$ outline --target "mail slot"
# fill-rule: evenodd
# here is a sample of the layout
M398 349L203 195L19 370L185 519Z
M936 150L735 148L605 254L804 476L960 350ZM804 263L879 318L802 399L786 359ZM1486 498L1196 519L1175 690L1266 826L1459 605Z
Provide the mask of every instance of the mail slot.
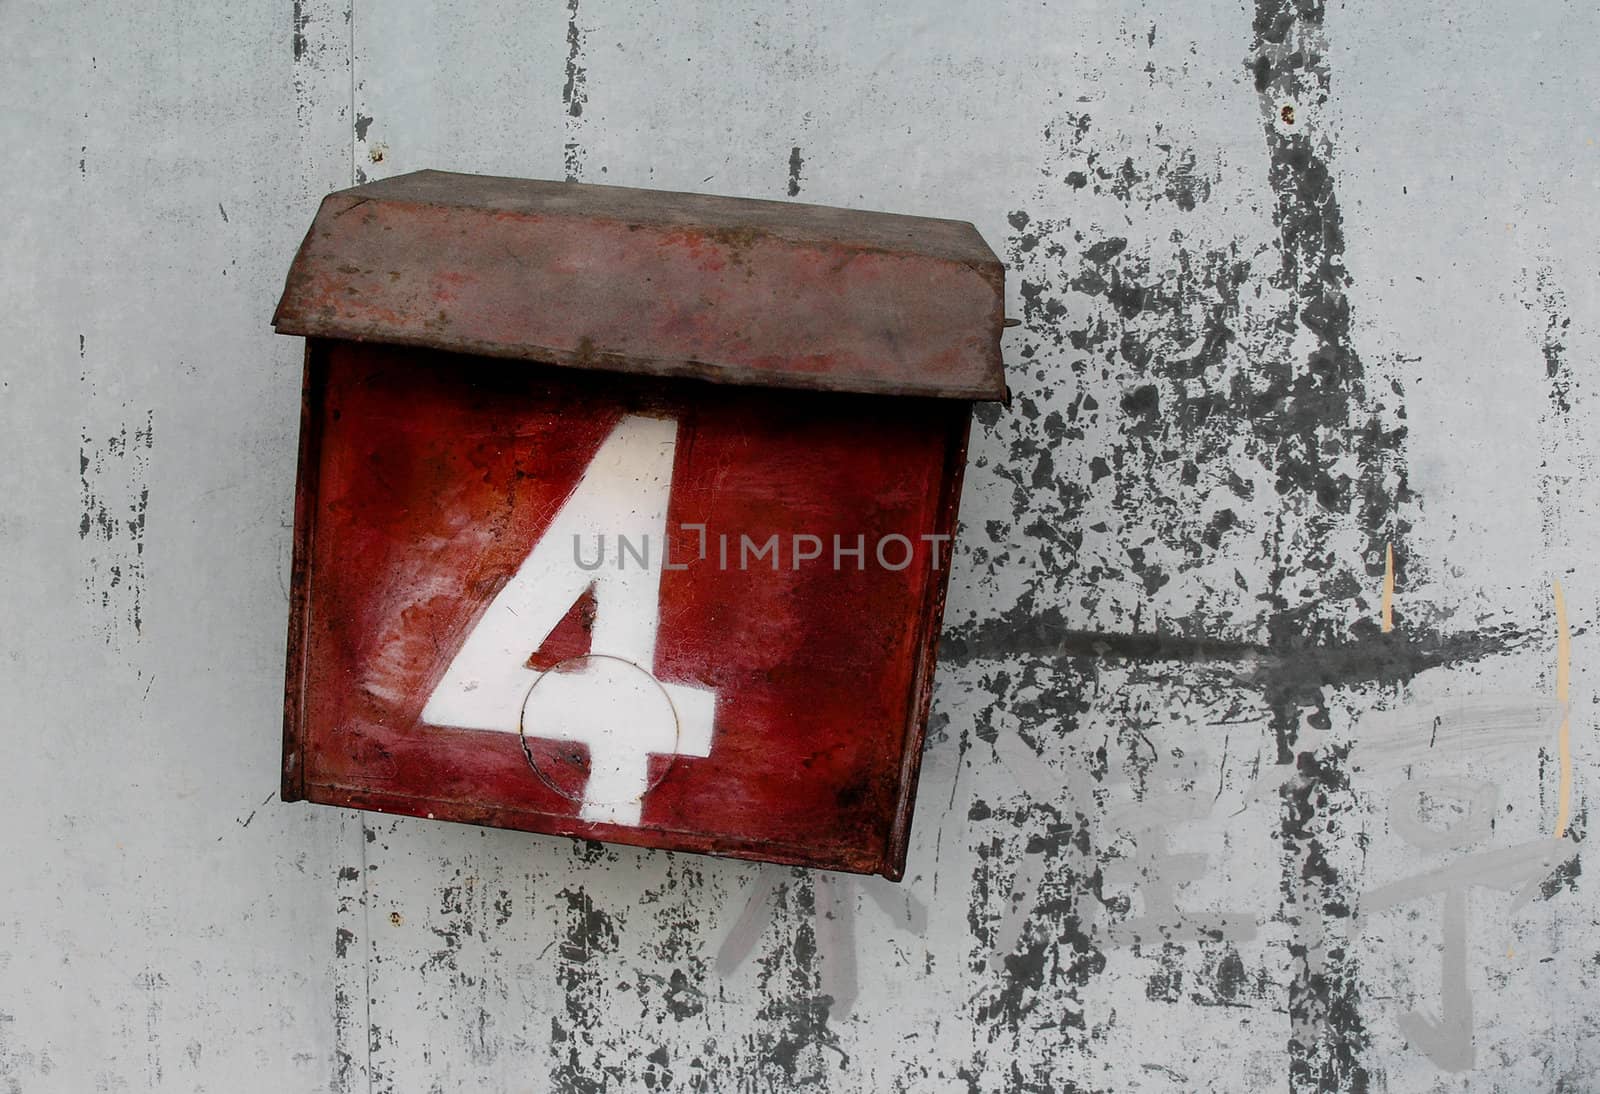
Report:
M291 267L273 326L306 342L286 689L282 795L286 799L900 878L903 874L973 402L1002 399L1003 266L968 223L795 204L421 171L326 196Z

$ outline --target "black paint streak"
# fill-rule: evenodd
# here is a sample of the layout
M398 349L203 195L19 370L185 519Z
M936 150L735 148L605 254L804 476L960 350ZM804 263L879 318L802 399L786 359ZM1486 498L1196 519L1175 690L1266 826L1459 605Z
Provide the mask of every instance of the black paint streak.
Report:
M368 894L364 886L368 864L367 849L374 835L368 825L362 824L361 863L340 868L335 886L337 926L334 939L335 979L333 1024L334 1064L330 1087L334 1094L353 1094L357 1089L370 1090L371 1082L358 1084L359 1077L371 1074L371 955L369 942L344 924L364 921ZM353 967L354 961L360 961L359 968Z
M562 96L568 115L575 118L581 116L586 99L586 70L582 64L583 34L578 25L579 0L566 0L569 16L566 34L568 49L565 71L566 79Z
M1062 1090L1061 1076L1072 1071L1111 1018L1084 1005L1083 990L1106 969L1106 954L1094 927L1107 905L1101 890L1100 845L1092 802L1045 801L1042 795L1012 794L994 802L975 796L967 806L969 839L978 859L968 899L968 927L976 945L968 971L984 985L974 1001L979 1026L989 1031L968 1067L956 1072L972 1091L990 1089L997 1078L1007 1090ZM980 682L985 695L994 697L977 712L972 727L961 732L963 754L977 741L994 747L1009 720L1023 729L1025 745L1037 748L1026 735L1074 737L1091 702L1099 662L1092 658L1028 658L996 670ZM1105 752L1091 743L1069 748L1066 763L1082 765L1089 777L1100 781L1106 774Z
M607 1024L607 1015L597 1001L600 982L597 958L615 951L619 941L616 923L606 911L598 907L582 887L562 890L557 897L565 903L566 932L559 949L556 979L565 996L564 1014L551 1018L550 1051L556 1062L550 1078L554 1089L562 1094L595 1094L608 1088L606 1074L589 1062L595 1043Z
M952 664L1022 655L1055 658L1087 657L1124 660L1189 662L1204 661L1241 662L1268 658L1272 652L1262 644L1160 633L1138 634L1103 633L1070 628L1060 608L1048 607L1031 616L1016 608L963 629L945 633L940 642L941 659Z
M153 412L147 412L142 426L124 427L101 443L94 442L86 430L81 433L79 459L81 514L78 529L79 538L91 547L85 587L92 602L108 616L103 634L108 645L115 641L123 623L131 627L135 639L142 633L145 583L145 539L149 494L150 454L154 443Z
M752 1077L752 1089L830 1089L832 1082L829 1053L836 1057L840 1067L848 1062L837 1036L828 1026L832 999L822 992L820 962L817 946L814 880L797 870L792 884L778 889L776 919L783 927L777 946L758 957L758 983L763 1003L756 1013L758 1028L753 1035L755 1054L761 1062Z
M1570 367L1566 359L1565 336L1571 325L1565 297L1556 283L1553 270L1547 266L1539 270L1536 282L1540 309L1544 317L1545 327L1541 341L1541 353L1545 362L1551 401L1557 414L1563 416L1570 413L1573 379Z
M979 943L979 955L994 953L1004 971L994 978L994 989L979 1005L978 1022L1020 1034L1042 1018L1047 989L1064 994L1071 1009L1048 1014L1050 1020L1060 1026L1059 1043L1041 1055L1047 1068L1055 1054L1086 1038L1087 1018L1080 1000L1080 990L1105 969L1106 956L1091 927L1106 901L1101 890L1101 869L1085 869L1092 846L1091 819L1038 802L997 809L980 800L973 802L974 819L998 819L1002 831L1011 827L1029 832L1013 869L1006 869L1006 841L996 835L976 847L980 862L969 912L969 928ZM983 908L1008 904L1012 898L1030 902L1026 926L1018 943L1008 952L998 943L996 926L979 915ZM1032 858L1043 876L1035 892L1023 891L1016 886ZM973 971L985 972L980 962Z
M1251 643L1165 633L1125 634L1087 631L1069 628L1060 609L1051 607L1029 616L1015 609L942 637L941 654L949 664L1023 656L1057 659L1088 658L1142 662L1222 663L1233 667L1240 684L1262 692L1270 702L1314 706L1321 688L1371 685L1400 686L1427 669L1472 663L1514 651L1544 638L1509 625L1444 635L1417 625L1385 634L1373 628L1353 637L1321 643L1298 634L1278 635L1275 643ZM1280 752L1279 763L1293 763L1293 754Z
M566 128L567 139L564 145L564 158L565 180L569 182L580 180L583 172L583 151L578 132L587 98L587 72L582 60L584 35L578 24L579 0L566 0L569 16L566 34L568 49L565 71L566 78L562 95L567 115Z
M309 18L304 11L304 0L293 0L292 11L292 51L293 59L297 62L301 60L306 52L307 42L305 31L305 27Z
M792 147L788 162L789 172L787 192L790 197L797 196L801 191L801 171L804 163L799 145Z
M689 1022L706 1012L708 970L700 910L707 893L701 865L689 857L672 859L663 885L651 890L640 904L651 907L648 953L653 960L672 970L666 976L635 970L635 988L640 1004L661 1020L668 1017L675 1023ZM646 1057L647 1066L644 1082L650 1086L649 1073L666 1070L668 1058L654 1054Z
M1274 449L1278 494L1314 500L1302 563L1322 568L1315 598L1287 596L1283 544L1278 541L1268 633L1275 649L1304 643L1335 647L1344 633L1340 615L1323 607L1347 602L1364 577L1378 576L1386 544L1402 545L1410 525L1394 510L1409 497L1399 451L1405 428L1388 429L1368 393L1365 368L1353 344L1344 257L1343 223L1327 149L1302 127L1280 125L1283 103L1322 103L1328 98L1330 72L1323 46L1322 0L1256 0L1252 71L1261 102L1282 261L1275 279L1293 302L1281 315L1286 344L1303 327L1317 339L1309 357L1298 363L1286 355L1262 362L1268 383L1255 402L1257 430ZM1319 731L1332 723L1320 697L1321 686L1387 670L1374 661L1349 657L1309 663L1304 677L1265 681L1281 763L1294 762L1298 776L1283 783L1284 901L1295 934L1290 951L1294 961L1290 992L1290 1089L1363 1093L1370 1087L1369 1072L1360 1057L1370 1042L1359 1007L1361 993L1356 958L1331 942L1323 924L1351 916L1341 877L1329 858L1324 838L1335 831L1350 790L1343 749L1296 750L1302 716ZM1364 576L1327 555L1338 516L1350 515L1366 539ZM1397 683L1438 660L1415 650L1386 680ZM1328 455L1354 452L1358 478L1339 468ZM1366 647L1372 650L1375 626L1366 612Z

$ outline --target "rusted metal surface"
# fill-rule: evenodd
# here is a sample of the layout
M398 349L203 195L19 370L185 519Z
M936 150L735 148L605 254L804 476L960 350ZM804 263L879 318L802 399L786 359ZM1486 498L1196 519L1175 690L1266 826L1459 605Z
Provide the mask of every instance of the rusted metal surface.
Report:
M928 706L970 408L959 401L771 391L509 366L426 350L315 341L308 356L307 409L290 645L284 795L336 805L900 877ZM593 775L593 756L537 736L429 723L423 709L463 644L551 526L624 414L677 423L668 524L674 566L661 572L652 673L660 681L715 693L711 742L703 756L656 756L636 824L584 819L578 792ZM619 555L549 634L532 618L517 657L538 671L600 653L594 616L611 611L604 582ZM778 536L777 556L749 559L743 536L758 545ZM822 557L803 561L795 536L824 542ZM907 566L903 546L877 547L894 535L913 545ZM834 554L835 537L846 550L865 543L865 556Z
M325 199L289 274L273 324L280 333L402 344L612 371L793 388L887 393L975 400L1004 398L999 339L1003 321L1002 266L971 224L778 202L422 171L334 193Z

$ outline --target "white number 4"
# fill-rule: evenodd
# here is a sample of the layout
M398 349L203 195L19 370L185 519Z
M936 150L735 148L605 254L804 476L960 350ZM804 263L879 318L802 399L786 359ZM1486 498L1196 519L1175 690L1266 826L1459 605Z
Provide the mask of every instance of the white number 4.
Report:
M658 544L662 560L678 423L672 420L633 415L624 417L609 435L542 536L466 638L424 706L423 721L438 726L522 733L525 737L577 742L587 746L591 769L582 795L580 817L590 822L639 825L651 755L707 756L710 750L716 694L708 688L657 682L653 670L659 614L660 569L642 565L586 571L577 564L575 544L600 537ZM525 663L592 584L597 604L590 655L541 674Z

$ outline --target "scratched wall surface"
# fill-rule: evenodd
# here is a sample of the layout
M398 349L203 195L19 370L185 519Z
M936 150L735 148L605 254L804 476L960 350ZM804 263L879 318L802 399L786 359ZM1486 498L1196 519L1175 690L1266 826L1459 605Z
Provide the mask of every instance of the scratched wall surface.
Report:
M11 0L0 6L4 143L0 509L7 745L0 767L0 1088L11 1091L1370 1091L1590 1091L1600 1085L1600 917L1583 861L1596 763L1594 490L1600 312L1596 9L1576 3L1284 0L697 3L587 0L105 5ZM971 219L1009 263L1011 407L979 413L913 845L903 885L277 803L275 789L300 346L266 326L291 251L326 190L422 166L799 200Z

